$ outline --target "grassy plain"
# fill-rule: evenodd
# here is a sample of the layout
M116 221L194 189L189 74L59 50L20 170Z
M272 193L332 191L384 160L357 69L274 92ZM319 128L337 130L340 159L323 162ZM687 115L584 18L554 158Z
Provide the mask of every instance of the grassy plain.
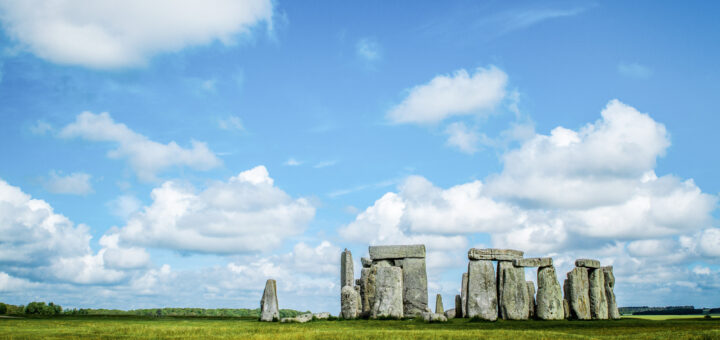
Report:
M389 320L315 321L303 324L263 323L250 319L230 318L118 317L88 316L78 317L62 316L64 317L0 319L0 339L76 339L81 338L106 339L330 339L528 339L720 339L720 318L706 319L701 318L660 320L630 318L614 321L518 321L476 322L458 318L442 324L427 324L417 320L394 321Z

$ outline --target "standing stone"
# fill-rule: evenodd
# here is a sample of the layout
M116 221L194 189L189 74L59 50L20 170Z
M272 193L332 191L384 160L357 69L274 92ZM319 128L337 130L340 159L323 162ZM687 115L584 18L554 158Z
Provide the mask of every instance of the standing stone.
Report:
M273 279L268 279L261 300L260 304L261 312L260 321L267 321L265 322L275 321L279 320L279 311L277 295L276 290L276 281Z
M604 274L602 269L589 269L589 293L591 317L594 319L602 319L600 320L608 319L608 306L604 281Z
M563 306L564 318L566 319L570 319L571 317L569 304L568 300L564 299L563 300Z
M436 296L436 300L435 313L439 314L443 314L445 310L444 309L442 300L442 296L441 294L437 294Z
M602 268L604 275L605 292L607 301L608 309L608 317L611 319L620 319L621 317L617 305L616 298L614 293L615 279L612 266L606 266Z
M547 267L542 267L538 269L537 278L538 285L536 313L537 317L542 320L560 320L565 318L565 312L563 306L564 301L561 288L557 279L555 269L552 265Z
M467 308L468 304L467 300L468 294L468 274L467 272L462 274L461 291L461 317L466 318L468 317L468 313ZM494 275L494 270L493 272L493 277Z
M371 270L370 268L361 268L360 289L360 293L362 309L362 315L364 316L369 315L370 307L368 297L368 284L369 274Z
M405 258L403 261L402 273L403 279L403 303L405 316L418 316L428 308L428 300L427 281L426 264L424 258ZM424 245L423 247L423 255L424 253Z
M531 319L535 317L536 304L535 295L535 287L533 282L531 281L526 281L526 285L528 293L528 299L527 303L528 309L528 317Z
M363 268L369 268L372 264L372 260L370 258L362 257L361 258L361 263Z
M587 320L591 319L589 296L589 291L588 270L584 267L576 267L567 274L566 289L566 298L568 301L570 309L570 317L574 319Z
M498 314L497 289L494 268L492 262L487 260L474 260L469 262L468 267L467 280L467 314L463 314L470 318L477 317L484 320L494 321L497 320ZM463 274L463 278L467 277Z
M362 314L362 300L360 286L356 285L356 286L352 287L356 290L357 294L356 309L357 307L357 317L360 317Z
M528 293L525 278L524 268L520 267L514 267L511 261L498 261L498 301L499 314L501 318L509 320L524 320L528 319L528 313L529 307L527 306L528 298Z
M344 286L341 291L341 317L344 319L356 319L359 315L357 306L360 298L359 294L355 288L351 286Z
M340 276L341 280L341 288L345 286L352 286L354 279L354 270L353 266L352 255L350 251L346 248L341 254L341 272Z
M374 305L376 293L376 276L378 268L385 267L389 267L392 265L386 260L382 260L378 261L374 261L369 270L368 275L368 282L366 288L366 293L368 304L368 313L371 312Z
M456 295L455 298L455 313L454 317L460 318L464 317L462 313L462 300L461 295Z
M371 311L371 318L403 318L403 270L397 267L378 267L375 277L375 297L373 307Z

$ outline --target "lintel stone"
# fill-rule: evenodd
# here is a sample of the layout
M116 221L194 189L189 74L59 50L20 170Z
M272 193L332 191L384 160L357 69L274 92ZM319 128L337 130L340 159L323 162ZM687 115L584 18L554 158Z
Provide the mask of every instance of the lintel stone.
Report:
M522 258L524 254L522 251L509 249L491 249L493 248L485 249L471 248L468 253L469 260L482 260L505 261L511 261Z
M545 267L553 265L552 258L548 257L543 258L527 258L515 259L512 264L516 267Z
M387 246L370 246L369 249L370 258L373 260L392 259L415 258L425 258L426 251L424 245L391 245Z
M594 269L601 268L600 261L591 259L577 259L575 262L576 267L596 268Z

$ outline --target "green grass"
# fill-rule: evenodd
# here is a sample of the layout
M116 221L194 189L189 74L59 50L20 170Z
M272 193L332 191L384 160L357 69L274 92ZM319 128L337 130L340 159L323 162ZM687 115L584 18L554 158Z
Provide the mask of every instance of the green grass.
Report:
M249 319L227 318L120 317L86 316L80 317L25 318L17 319L0 319L0 339L76 339L81 338L104 339L300 339L512 339L520 338L541 339L720 339L720 318L707 319L697 318L669 319L660 321L635 318L626 318L615 321L520 321L470 322L465 319L457 319L441 324L428 324L414 320L395 321L389 320L316 321L304 324L264 323Z

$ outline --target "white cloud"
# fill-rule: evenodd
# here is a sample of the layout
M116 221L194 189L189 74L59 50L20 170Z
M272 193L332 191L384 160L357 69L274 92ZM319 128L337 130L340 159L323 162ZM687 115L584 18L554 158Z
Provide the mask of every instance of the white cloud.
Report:
M82 224L76 226L64 216L54 213L53 208L43 200L33 199L18 188L0 180L0 271L23 279L91 284L96 283L114 283L126 278L126 273L106 267L103 260L104 248L94 255L91 251L89 244L91 238L88 227Z
M129 217L136 212L141 208L142 202L134 196L130 195L121 195L113 200L108 202L106 205L112 214L119 217L125 219Z
M620 62L617 67L618 72L622 75L633 78L648 78L652 76L653 72L650 68L641 64L637 63L630 63Z
M507 74L493 66L486 68L479 68L471 75L463 68L450 75L439 75L432 79L429 83L417 86L409 90L406 98L398 105L388 111L387 118L394 123L435 123L451 116L487 113L494 109L506 95Z
M707 267L697 266L693 268L693 273L700 275L708 275L711 273L710 268Z
M462 122L456 122L447 126L445 132L448 136L447 144L456 147L466 153L472 154L476 152L479 141L479 136L476 132L471 130Z
M228 130L233 131L231 130L240 131L245 131L245 128L240 118L236 116L230 116L224 119L220 119L218 122L220 128L224 130Z
M252 28L265 21L270 28L273 11L272 0L250 0L246 1L218 0L201 1L191 0L158 0L150 2L138 0L112 0L97 2L70 0L54 1L41 0L27 1L0 1L0 17L7 34L25 48L41 58L60 64L79 65L94 68L114 68L143 65L155 54L177 51L189 46L205 45L217 40L226 45L234 44L237 37L250 34Z
M357 42L356 47L356 52L358 56L369 62L375 61L381 58L381 50L380 46L376 40L371 38L362 38Z
M243 172L225 182L212 183L204 190L198 192L192 187L172 181L165 182L160 187L153 189L151 195L153 202L131 217L126 224L119 232L121 241L130 244L172 249L189 252L228 254L271 250L279 246L283 240L302 233L308 222L314 217L315 209L306 198L294 199L277 187L264 166L259 166Z
M284 165L289 166L298 166L302 164L303 163L293 158L289 158L284 164Z
M133 131L123 124L115 122L108 113L94 114L90 112L83 112L77 116L75 122L66 126L60 131L59 136L65 138L72 138L77 137L92 141L117 143L117 148L108 151L108 157L116 159L127 159L131 167L140 179L146 181L155 180L157 173L173 166L186 166L198 170L208 170L218 166L222 163L204 142L191 141L192 148L187 149L181 147L173 141L167 144L162 144L151 140L147 137Z
M52 193L61 194L86 195L94 192L91 183L90 184L91 175L80 172L73 173L66 176L63 176L52 170L49 175L51 177L45 181L44 184L45 189Z

